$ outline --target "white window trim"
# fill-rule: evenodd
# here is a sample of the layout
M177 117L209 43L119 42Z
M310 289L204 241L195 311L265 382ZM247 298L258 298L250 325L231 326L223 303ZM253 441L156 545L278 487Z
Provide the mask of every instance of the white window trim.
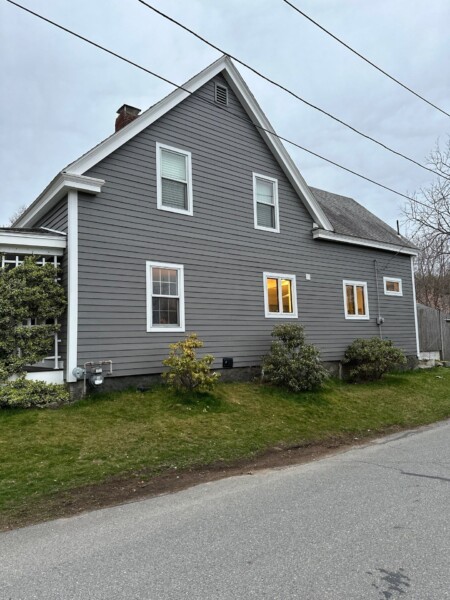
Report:
M161 333L172 332L185 332L185 313L184 290L184 266L176 264L155 262L151 261L146 261L146 287L147 309L147 332L157 332ZM153 296L152 273L152 267L167 269L176 269L178 273L178 286L179 312L180 324L177 326L165 326L153 325L152 318L152 300Z
M264 290L264 298L265 318L291 319L297 319L298 317L297 297L296 276L291 274L286 274L263 272ZM274 313L269 311L268 295L267 278L287 279L291 280L293 311L292 313ZM281 295L282 293L281 286L278 286L278 299L280 308L282 309L282 299Z
M403 296L402 285L402 279L400 278L388 277L383 277L384 294L386 295L395 296ZM387 290L387 282L392 282L399 283L399 290L398 292L394 291L391 291Z
M253 193L254 215L254 228L257 229L266 231L280 233L279 213L278 190L278 180L274 178L253 172L252 176L253 178ZM274 195L275 223L275 228L271 228L258 225L257 214L257 205L256 180L259 179L265 180L273 183Z
M157 208L160 210L192 216L193 216L193 205L192 182L192 161L191 152L156 142L156 165L157 187ZM168 150L186 156L187 160L187 197L188 209L181 209L165 206L162 203L161 166L161 150Z
M343 280L343 290L344 304L345 318L349 320L370 320L369 309L367 282L358 281L350 280ZM360 315L356 314L354 315L348 314L346 287L348 285L354 286L354 302L357 311L357 300L355 290L356 286L364 287L364 299L365 309L366 315Z

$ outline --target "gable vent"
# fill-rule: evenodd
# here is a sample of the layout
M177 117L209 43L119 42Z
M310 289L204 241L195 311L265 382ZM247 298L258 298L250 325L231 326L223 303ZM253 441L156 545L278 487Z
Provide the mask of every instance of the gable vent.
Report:
M228 88L224 86L217 84L215 86L215 102L222 105L227 106L228 104Z

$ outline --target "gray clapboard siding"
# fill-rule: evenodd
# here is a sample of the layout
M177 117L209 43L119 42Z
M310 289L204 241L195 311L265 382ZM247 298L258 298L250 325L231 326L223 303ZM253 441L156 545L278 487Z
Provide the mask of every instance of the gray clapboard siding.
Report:
M36 227L45 227L59 231L67 234L68 228L67 198L65 197L58 202L48 213L35 224ZM61 360L66 361L67 337L67 319L65 314L61 320L61 325L60 336L61 342L59 345L59 351L61 355ZM67 269L67 252L63 256L61 263L61 281L67 293L68 270Z
M410 259L381 251L315 240L311 237L312 219L254 126L236 116L247 118L236 97L229 90L229 107L225 109L201 101L198 96L213 99L214 79L196 93L89 171L87 175L106 179L102 192L94 198L79 194L79 364L89 360L113 359L115 375L158 373L169 345L184 334L146 332L146 260L184 264L186 331L196 331L205 342L205 351L216 355L215 366L220 366L222 356L234 356L236 367L257 365L270 346L270 332L275 324L294 320L266 319L264 315L263 271L296 274L299 322L305 325L308 339L319 346L324 360L340 360L346 346L355 338L378 335L374 260L387 267L380 277L380 311L386 319L382 332L411 355L416 353ZM156 210L156 141L192 152L194 216L190 216ZM254 229L252 171L278 179L281 234ZM342 279L367 280L371 321L349 321L344 318ZM403 297L384 296L382 286L383 274L403 278ZM220 75L216 80L226 84Z

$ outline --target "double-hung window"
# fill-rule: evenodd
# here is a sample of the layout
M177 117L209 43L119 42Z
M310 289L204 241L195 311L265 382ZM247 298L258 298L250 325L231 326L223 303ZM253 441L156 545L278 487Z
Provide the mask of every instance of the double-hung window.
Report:
M184 305L184 274L183 265L159 263L147 261L147 331L161 331L172 332L185 330Z
M402 280L399 278L383 277L384 289L384 294L386 295L399 296L403 296L402 289Z
M363 282L344 280L343 285L344 298L345 316L346 319L365 320L369 319L368 295L367 292L367 283Z
M295 275L289 275L270 273L264 273L264 288L265 316L269 318L298 318L297 308L296 283Z
M276 179L253 173L253 187L254 209L254 225L256 229L260 229L268 231L280 232L279 221L278 196L278 183Z
M158 143L156 144L157 162L157 208L163 210L191 215L193 215L191 162L191 153Z

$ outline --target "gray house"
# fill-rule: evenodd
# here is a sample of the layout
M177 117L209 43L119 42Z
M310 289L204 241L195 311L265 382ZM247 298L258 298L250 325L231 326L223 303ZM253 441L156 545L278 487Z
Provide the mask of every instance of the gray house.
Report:
M24 254L36 253L48 260L60 261L68 296L67 316L46 370L39 375L57 381L75 382L74 368L98 361L112 361L114 382L129 384L145 376L160 373L169 344L182 338L186 332L197 332L215 358L214 368L222 369L224 358L232 358L233 369L256 367L270 346L272 326L281 322L304 324L309 341L319 346L324 362L339 363L348 344L357 337L388 337L410 357L418 354L416 309L413 274L415 250L411 243L352 199L308 187L280 140L270 133L272 127L231 60L224 56L144 113L126 105L119 109L115 133L60 172L15 224L15 228L0 231L0 250L5 252L3 260L20 262Z

